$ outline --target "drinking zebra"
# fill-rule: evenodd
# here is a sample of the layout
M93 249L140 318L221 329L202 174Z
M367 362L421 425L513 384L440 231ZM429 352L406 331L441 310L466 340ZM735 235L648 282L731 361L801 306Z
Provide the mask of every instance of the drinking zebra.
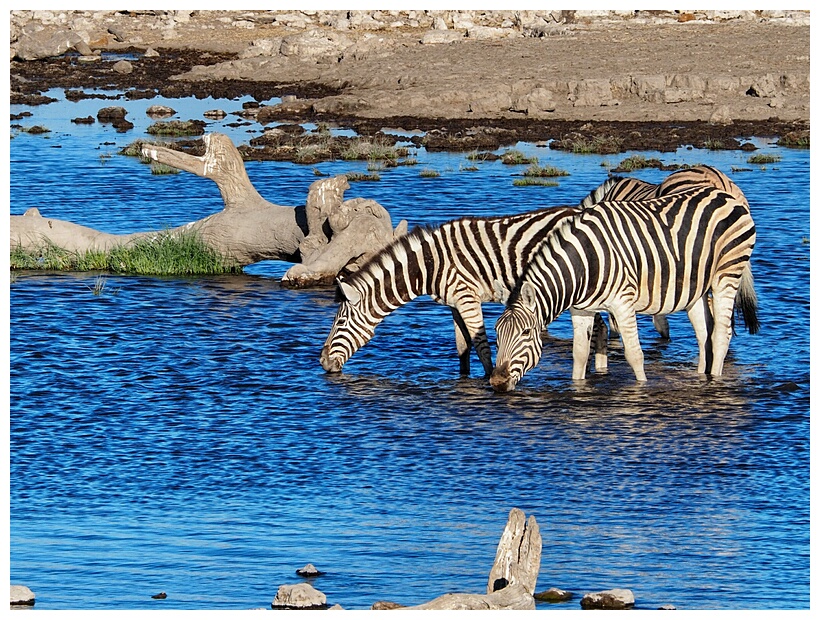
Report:
M571 311L574 331L588 331L595 312L607 310L620 326L627 361L640 382L646 380L635 314L666 314L683 309L687 310L699 344L698 372L720 376L731 337L735 301L750 333L758 332L757 305L749 261L757 237L747 201L709 185L696 185L688 189L642 202L602 202L582 210L577 216L564 219L532 258L509 298L505 311L496 322L497 360L489 382L496 391L512 391L522 376L539 362L542 346L540 331L566 309ZM572 378L583 379L582 369L574 365Z
M490 218L466 218L449 222L438 228L419 228L407 236L397 239L372 258L356 273L339 279L337 283L337 300L340 305L320 357L323 368L329 372L338 372L351 356L372 338L376 327L391 312L418 296L429 295L436 301L451 307L461 375L469 375L471 346L475 348L487 375L493 370L492 358L480 303L487 301L505 303L510 290L539 245L561 219L578 213L581 207L553 207L519 215ZM589 340L595 334L595 367L599 372L607 367L605 326L600 321L597 328L590 323L586 332L578 331L573 338L574 375L584 374L589 355ZM627 177L612 177L582 201L581 205L590 205L592 200L610 197L641 199L651 192L657 193L659 186ZM664 316L653 317L656 329L665 339L669 337L668 324ZM689 171L681 171L669 176L690 175Z
M540 244L559 222L581 211L578 207L553 207L518 215L487 218L464 218L448 222L436 228L423 226L395 240L366 262L358 271L337 280L337 299L340 303L335 319L320 356L322 367L329 372L339 372L348 359L373 337L376 326L392 311L421 295L429 295L433 300L451 307L461 374L469 375L471 345L475 349L487 375L493 370L492 358L484 324L481 303L491 301L502 303Z

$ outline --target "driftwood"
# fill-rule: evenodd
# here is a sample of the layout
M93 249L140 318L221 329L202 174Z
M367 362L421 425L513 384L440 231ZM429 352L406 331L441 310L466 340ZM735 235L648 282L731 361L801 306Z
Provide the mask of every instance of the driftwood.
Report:
M357 265L407 230L407 223L403 220L394 232L389 213L375 201L358 198L344 201L344 192L350 187L344 175L317 180L310 186L305 206L292 207L277 205L264 199L250 182L240 153L226 135L214 133L203 136L206 152L199 157L160 146L142 145L142 155L158 162L213 180L219 188L224 204L221 212L170 230L169 233L196 231L205 243L240 266L273 259L296 263L282 279L295 286L331 282L341 269ZM104 251L158 235L155 231L116 235L106 233L65 221L42 217L37 209L29 209L23 216L11 216L10 246L36 251L48 243L71 252Z
M510 512L507 524L500 540L494 563L490 572L486 594L472 594L452 593L443 595L426 603L404 609L454 610L474 610L535 609L534 593L540 568L542 540L536 518L531 515L528 520L520 509L513 508Z

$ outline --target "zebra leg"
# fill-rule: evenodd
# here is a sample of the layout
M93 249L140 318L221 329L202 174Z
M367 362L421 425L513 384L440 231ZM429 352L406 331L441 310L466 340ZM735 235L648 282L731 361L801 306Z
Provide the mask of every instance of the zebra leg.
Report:
M620 333L623 344L626 359L633 371L638 381L645 382L646 378L644 367L644 357L639 340L636 316L633 306L619 306L610 309L612 315L615 319L620 329Z
M456 308L451 308L453 316L456 346L459 359L460 373L461 376L469 376L470 372L470 356L472 343L466 326L460 314Z
M714 320L714 328L712 334L712 342L713 360L709 374L714 377L722 375L724 363L728 350L733 331L732 321L734 313L734 306L737 289L728 285L717 291L713 290L712 301L712 309Z
M457 326L456 332L461 331L462 338L466 343L466 363L462 361L462 375L469 376L469 364L470 344L475 349L485 371L485 376L489 377L493 369L492 356L484 324L480 300L474 300L467 302L459 303L453 310L454 321ZM459 337L457 333L457 343Z
M668 320L666 315L653 315L653 324L656 330L660 335L662 339L667 340L671 340L670 336Z
M609 320L609 338L618 338L620 334L620 331L616 320L610 311L608 318Z
M608 343L608 330L605 322L600 313L596 313L594 319L593 334L593 338L595 345L595 371L601 373L606 373L608 364L608 355L607 351Z
M698 374L707 374L711 369L713 358L711 335L714 328L713 319L708 300L708 293L695 302L695 303L687 312L691 323L695 332L699 350Z
M589 359L591 338L592 338L595 313L582 310L578 310L571 308L570 312L572 320L573 330L573 371L572 376L573 380L584 380Z

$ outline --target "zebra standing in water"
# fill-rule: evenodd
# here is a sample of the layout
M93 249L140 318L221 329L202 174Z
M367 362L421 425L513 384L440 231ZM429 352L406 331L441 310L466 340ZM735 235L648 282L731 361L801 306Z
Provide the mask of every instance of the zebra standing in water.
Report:
M519 215L490 218L464 218L448 222L437 228L419 227L408 234L395 240L370 259L356 272L337 281L340 304L332 327L320 356L322 367L329 372L339 372L346 361L373 337L376 326L392 311L423 294L452 308L461 375L469 375L471 344L475 348L487 375L493 370L492 358L484 324L481 303L491 301L503 303L518 277L546 236L563 220L580 212L579 207L553 207Z
M584 209L578 216L565 219L547 240L525 270L509 298L507 308L496 323L497 360L489 382L496 391L512 391L523 375L538 364L542 348L540 331L566 309L571 308L574 329L591 324L593 313L604 310L612 313L621 329L626 358L639 381L646 381L635 313L664 314L686 309L695 330L700 352L698 372L720 376L731 337L735 301L751 334L758 332L757 305L749 262L757 235L747 201L712 186L701 185L643 202L603 202Z
M519 215L490 218L467 218L446 223L438 228L418 228L409 235L397 239L364 264L359 271L338 280L337 299L340 305L320 357L323 368L329 372L339 372L350 357L373 337L376 326L391 312L418 296L427 295L452 309L461 375L469 375L471 345L475 348L487 375L493 370L492 360L480 303L488 301L505 303L509 292L540 244L561 219L578 213L581 207L553 207ZM616 177L608 180L581 202L582 206L609 196L639 199L657 191L658 186L635 179ZM573 374L585 374L593 328L590 322L588 333L579 331L574 339L573 349L577 367ZM598 371L607 367L605 336L596 338L595 366ZM668 325L662 332L663 323L656 322L656 329L668 339Z
M711 186L726 192L748 205L746 197L737 185L722 172L716 168L706 165L697 165L673 172L663 181L657 185L636 178L613 176L608 179L581 201L580 206L586 208L605 201L638 201L672 194L691 189L696 186ZM657 332L666 340L670 339L668 320L664 314L653 315L653 324ZM605 334L599 335L605 339L598 343L596 355L600 358L596 362L596 369L606 368ZM610 316L610 336L618 336L617 323Z

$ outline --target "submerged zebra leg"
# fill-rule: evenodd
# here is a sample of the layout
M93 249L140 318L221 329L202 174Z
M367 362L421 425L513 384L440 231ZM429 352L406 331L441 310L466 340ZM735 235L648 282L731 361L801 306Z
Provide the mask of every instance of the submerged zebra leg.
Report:
M646 376L644 368L644 357L639 340L636 316L633 306L624 307L619 305L618 307L610 309L612 315L615 319L619 327L625 355L627 361L635 374L637 380L642 382L646 381Z
M712 342L713 360L709 374L714 377L722 375L724 363L732 336L733 330L732 321L734 314L734 306L737 289L732 286L725 286L720 290L713 290L712 301L712 311L714 319L714 328L712 334Z
M689 309L687 313L694 330L698 345L699 351L698 374L706 374L711 368L713 358L711 336L714 328L712 314L709 306L707 294L702 297Z
M470 372L470 358L472 343L466 326L461 316L456 308L451 308L453 316L456 346L459 359L460 376L469 376Z
M594 318L593 333L593 338L595 354L594 360L596 372L603 373L607 371L608 361L608 355L607 351L608 343L608 330L605 322L600 313L596 313Z
M653 315L653 324L656 330L660 335L662 339L667 340L671 340L670 336L668 320L666 315Z
M462 301L452 309L456 330L457 345L459 338L459 330L467 348L463 358L460 349L459 354L462 361L461 368L461 375L469 376L469 362L470 347L474 348L484 369L486 378L490 375L493 369L492 356L484 324L480 301L474 300Z
M570 309L573 328L573 365L572 380L584 380L589 359L591 338L592 338L595 314L589 311Z

